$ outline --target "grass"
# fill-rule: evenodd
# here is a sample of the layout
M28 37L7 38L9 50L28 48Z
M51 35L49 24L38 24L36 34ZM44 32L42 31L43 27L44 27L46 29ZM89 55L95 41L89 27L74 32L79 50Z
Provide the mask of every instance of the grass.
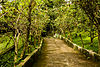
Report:
M84 48L90 50L95 51L93 52L98 52L98 37L96 37L94 38L92 46L91 45L91 41L90 36L89 38L87 32L81 32L84 45ZM79 35L81 33L78 33L78 37L75 38L75 33L72 33L73 37L72 35L73 39L73 43L74 43L82 47L82 43L80 38Z
M0 52L1 52L5 50L14 45L14 40L12 38L10 42L9 42L10 39L10 37L6 36L2 37L0 37ZM23 45L21 36L19 39L18 49L19 48ZM12 34L9 35L12 37ZM10 43L7 45L8 42ZM6 48L6 44L7 46Z
M1 36L0 39L0 52L1 52L7 49L13 45L14 45L14 43L13 39L11 39L11 40L7 47L6 46L10 39L11 38L7 36L4 36L3 38L4 33L3 35L0 35ZM25 44L22 42L22 40L23 38L21 36L19 39L18 48L19 48ZM38 47L38 43L37 42L36 49ZM12 38L12 35L12 34L13 33L9 34ZM32 44L31 47L35 47L33 45L35 44ZM35 40L33 39L32 39L33 42ZM32 48L32 50L34 49L36 48ZM29 39L31 40L31 38ZM37 41L38 41L38 40L37 39Z
M6 46L8 42L10 39L8 36L3 36L5 37L1 37L0 40L0 53L3 49L4 50L10 47L14 44L13 40L12 39L6 48Z
M12 50L3 55L0 55L0 57L1 59L0 59L0 67L5 66L6 67L6 66L9 67L14 65L14 50ZM4 51L9 48L10 46L14 45L14 41L13 40L11 40L7 47L6 47L7 42L11 39L8 36L5 36L3 37L3 35L0 35L0 36L2 36L2 37L0 37L0 52ZM22 61L20 60L20 56L23 50L23 47L22 47L24 44L22 40L23 39L22 37L19 38L18 48L21 48L18 50L18 62ZM32 43L32 45L29 45L30 48L30 52L34 51L35 49ZM23 59L29 54L26 52ZM37 43L36 48L38 48L38 43ZM35 41L32 39L32 41ZM10 36L12 36L12 34ZM5 48L6 47L6 48Z

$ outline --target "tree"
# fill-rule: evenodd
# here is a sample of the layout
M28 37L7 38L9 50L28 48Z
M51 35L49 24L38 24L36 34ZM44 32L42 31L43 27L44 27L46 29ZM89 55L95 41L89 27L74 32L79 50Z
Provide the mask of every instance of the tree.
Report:
M100 22L99 24L100 18L100 14L99 16L100 12L99 13L100 8L99 10L100 5L99 7L100 1L98 0L93 0L89 1L91 0L86 1L82 0L83 1L80 0L77 2L80 6L85 12L91 21L94 21L90 23L93 24L96 26L96 27L98 31L98 49L99 49L98 53L100 54Z

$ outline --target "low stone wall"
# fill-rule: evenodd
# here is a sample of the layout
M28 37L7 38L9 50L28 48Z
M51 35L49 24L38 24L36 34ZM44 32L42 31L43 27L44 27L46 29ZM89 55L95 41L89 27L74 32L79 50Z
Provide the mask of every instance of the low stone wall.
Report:
M61 36L62 35L56 35L58 36L54 36L54 37L64 40L67 44L67 45L75 50L77 50L81 53L83 53L86 57L91 59L95 61L100 61L100 54L97 54L97 53L90 50L85 49L81 47L76 44L75 44L66 38Z
M42 39L40 46L36 49L30 54L21 62L20 61L20 65L19 63L16 67L31 67L33 65L34 59L35 61L42 48L43 41Z

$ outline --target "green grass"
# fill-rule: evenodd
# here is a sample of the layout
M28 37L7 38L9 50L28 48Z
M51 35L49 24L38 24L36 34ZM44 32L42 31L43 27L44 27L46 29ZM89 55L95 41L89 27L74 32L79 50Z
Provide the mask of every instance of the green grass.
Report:
M8 36L4 36L6 37L1 37L0 40L0 53L3 49L4 50L10 47L14 44L13 40L12 39L6 48L6 46L8 42L10 39Z
M5 37L0 37L0 52L4 51L5 50L14 45L14 40L12 38L11 41L10 38L7 36L3 36ZM23 45L21 36L19 39L18 48L19 48ZM8 43L9 41L10 40L10 42L8 45L6 44ZM8 46L6 48L6 45ZM11 34L10 36L12 36Z
M4 51L5 50L12 46L12 45L14 45L14 42L12 38L9 44L8 44L7 48L6 46L9 40L10 40L10 37L6 36L3 37L3 35L1 35L2 37L0 37L0 52ZM19 48L25 44L22 41L23 38L21 37L19 38L18 48ZM36 48L38 47L38 43L37 43ZM32 39L32 41L34 41L34 39ZM9 35L12 36L12 34ZM30 39L31 40L31 39ZM38 41L38 40L37 40ZM33 47L34 47L34 46ZM35 49L35 48L34 49Z
M0 55L0 57L1 59L0 59L0 67L5 66L6 67L6 66L9 66L9 67L14 65L14 50L12 50L3 55ZM9 45L6 48L5 47L10 38L8 36L5 36L5 37L0 37L0 52L5 51L7 48L9 48L10 46L14 45L14 41L12 40L10 42ZM20 56L23 50L23 47L22 47L24 44L22 40L23 38L21 37L19 38L18 48L20 48L18 51L18 62L20 62L21 60L19 60L20 59ZM35 50L35 49L33 45L29 45L30 48L30 53ZM29 53L26 52L24 56L24 59ZM39 45L37 43L36 48L38 48ZM34 40L31 40L34 41ZM6 62L6 61L8 61ZM25 41L24 41L25 42ZM21 48L20 47L21 47ZM2 58L1 57L2 57ZM2 63L1 63L2 62Z
M95 51L93 52L98 52L98 37L94 38L93 42L94 42L91 47L91 43L90 36L89 38L87 32L81 32L84 45L84 48L90 50ZM73 39L73 43L74 43L82 47L82 43L80 38L79 35L81 33L78 33L78 37L76 39L75 37L75 33L72 33L73 37L72 35Z

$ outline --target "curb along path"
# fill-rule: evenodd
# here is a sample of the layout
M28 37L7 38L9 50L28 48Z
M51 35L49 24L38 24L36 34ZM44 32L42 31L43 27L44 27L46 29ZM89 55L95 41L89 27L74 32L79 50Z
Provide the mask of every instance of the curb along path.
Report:
M73 51L75 50L67 46L63 40L51 38L45 38L44 42L45 40L45 46L44 44L43 48L41 52L41 56L40 54L39 56L35 62L32 67L100 67L100 62L94 62L90 60L88 60L85 58L84 57L84 56L76 51Z

